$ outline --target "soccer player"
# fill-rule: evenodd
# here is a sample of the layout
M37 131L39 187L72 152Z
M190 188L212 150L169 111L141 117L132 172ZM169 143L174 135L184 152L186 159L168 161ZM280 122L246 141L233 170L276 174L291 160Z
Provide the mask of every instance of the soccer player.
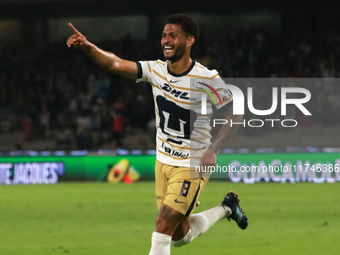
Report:
M198 203L198 199L210 176L201 175L203 171L192 171L193 166L198 166L202 168L216 165L216 153L221 147L236 131L238 126L223 125L215 139L211 142L210 127L210 119L212 112L212 106L215 100L219 100L221 104L215 104L219 112L226 109L226 119L232 119L234 123L242 121L243 116L232 114L232 107L228 105L233 97L216 71L208 69L190 58L191 47L198 38L199 34L198 26L189 16L182 14L176 14L168 17L160 40L166 62L160 60L135 62L122 59L112 53L102 50L87 40L72 24L68 24L74 34L67 40L67 45L84 51L103 69L139 82L144 81L151 83L155 103L157 134L157 158L155 167L156 197L158 209L156 220L156 227L152 235L152 243L149 255L170 255L170 244L176 247L180 247L189 243L198 236L202 234L218 221L224 218L233 219L241 229L246 229L248 225L248 219L239 206L238 194L230 192L225 196L221 204L209 210L196 214L191 214ZM201 103L202 86L210 88L214 98L209 97L209 101L206 104L206 114L203 114Z

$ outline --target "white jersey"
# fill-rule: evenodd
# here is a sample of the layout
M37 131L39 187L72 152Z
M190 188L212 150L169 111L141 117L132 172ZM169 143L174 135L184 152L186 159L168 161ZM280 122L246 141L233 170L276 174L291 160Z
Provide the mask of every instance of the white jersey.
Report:
M219 109L233 100L230 92L216 70L210 70L198 63L194 61L189 69L185 72L181 74L175 74L168 70L167 62L158 61L143 61L137 62L139 72L137 82L145 81L151 83L155 105L157 134L156 140L157 148L157 160L165 164L176 166L187 167L197 166L201 157L211 143L211 129L210 120L212 113L212 105ZM207 106L203 110L202 103L202 97Z

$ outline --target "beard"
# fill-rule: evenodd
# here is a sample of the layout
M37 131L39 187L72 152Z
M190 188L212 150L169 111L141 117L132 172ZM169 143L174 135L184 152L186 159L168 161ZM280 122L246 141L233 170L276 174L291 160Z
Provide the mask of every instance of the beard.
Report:
M164 54L165 60L168 60L173 63L179 61L184 55L186 51L186 44L184 43L180 45L179 45L177 49L174 50L174 54L171 56L165 56Z

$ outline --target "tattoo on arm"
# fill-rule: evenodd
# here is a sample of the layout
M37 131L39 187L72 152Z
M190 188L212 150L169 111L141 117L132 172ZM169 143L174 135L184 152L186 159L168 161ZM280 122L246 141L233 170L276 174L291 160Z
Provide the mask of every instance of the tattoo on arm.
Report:
M227 140L231 138L238 129L240 125L233 125L233 126L225 124L226 125L222 125L220 130L213 142L211 144L209 148L215 152L216 153L223 145ZM233 107L230 107L228 111L225 119L230 123L231 118L234 124L236 122L241 122L243 118L243 115L233 115Z

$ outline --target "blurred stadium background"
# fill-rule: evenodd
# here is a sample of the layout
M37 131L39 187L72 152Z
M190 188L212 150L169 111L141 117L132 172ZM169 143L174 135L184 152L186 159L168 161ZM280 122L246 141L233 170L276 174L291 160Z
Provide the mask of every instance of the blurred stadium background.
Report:
M150 238L156 213L153 182L146 181L131 185L106 183L123 181L130 183L135 179L152 180L154 176L155 146L154 109L150 84L138 84L103 71L82 52L66 47L66 39L72 34L66 23L70 22L91 41L123 58L134 60L162 59L160 39L165 19L169 14L181 12L191 14L202 27L201 39L193 46L192 57L210 68L217 69L225 78L340 78L340 1L272 0L204 1L70 0L0 0L0 184L59 184L55 185L0 185L0 253L8 255L65 254L147 254L150 248ZM202 204L197 208L197 212L216 206L230 189L239 192L242 199L241 205L250 220L250 227L244 232L226 221L215 226L194 244L175 250L174 254L328 254L339 254L338 233L340 227L338 185L340 178L340 86L316 82L308 86L313 97L306 106L313 114L304 118L299 111L289 111L289 118L298 119L298 127L285 130L281 127L254 129L242 126L217 157L219 165L249 166L262 164L285 165L294 164L304 170L304 165L330 164L339 171L330 173L300 172L277 175L268 173L244 174L233 173L228 181L217 175L222 180L212 180L200 198ZM267 109L271 104L271 89L257 88L254 104L259 109ZM289 182L296 185L281 185L275 182ZM246 111L245 119L255 118ZM259 182L255 186L241 183Z
M193 4L189 1L172 1L168 4L161 4L157 1L51 0L30 1L18 0L0 0L0 149L5 156L10 151L56 151L114 149L139 150L143 152L155 149L154 109L150 85L138 84L105 72L98 67L83 53L66 47L66 38L72 34L66 23L71 22L91 41L123 58L134 60L162 59L160 36L167 14L182 12L191 14L201 26L202 32L201 38L193 48L192 56L201 63L218 70L223 77L291 77L295 78L310 77L340 77L340 33L339 28L340 18L336 11L339 4L334 1L235 1L200 3ZM235 137L224 146L237 150L241 148L276 148L284 152L287 147L304 148L311 146L319 148L330 147L339 147L340 103L340 87L316 85L311 88L312 98L309 104L313 116L302 120L298 127L284 132L279 129L265 129L254 133L252 129L241 127ZM270 90L258 92L265 97ZM297 111L292 113L292 118L299 118ZM261 99L256 106L261 107Z

